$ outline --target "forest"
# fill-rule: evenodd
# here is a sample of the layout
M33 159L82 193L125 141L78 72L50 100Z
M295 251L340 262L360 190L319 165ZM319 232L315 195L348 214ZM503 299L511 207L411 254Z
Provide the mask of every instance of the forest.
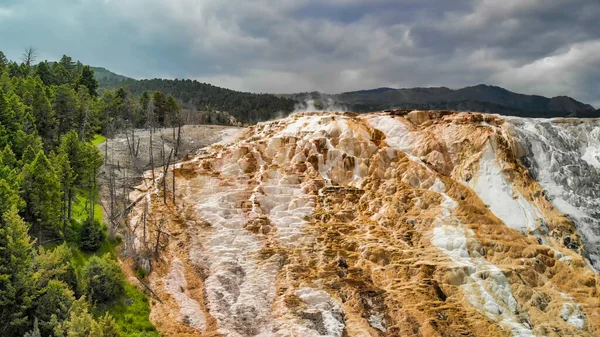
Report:
M271 94L260 94L236 91L219 87L194 80L166 79L135 80L112 74L114 76L101 76L100 83L100 88L125 88L136 96L140 96L145 92L160 92L174 96L184 109L203 113L219 111L229 114L242 123L254 123L274 119L291 113L299 101L290 98L282 97ZM211 119L200 121L209 124L228 124L228 122L211 113Z
M148 319L149 305L146 296L127 282L116 258L115 248L119 243L118 235L105 225L99 200L97 177L104 160L97 146L107 137L124 128L181 125L179 116L181 109L174 98L161 92L142 92L138 98L123 88L98 93L98 83L91 68L64 55L58 62L42 62L35 64L35 50L27 49L20 62L9 61L0 50L0 336L83 336L105 337L122 336L159 336Z

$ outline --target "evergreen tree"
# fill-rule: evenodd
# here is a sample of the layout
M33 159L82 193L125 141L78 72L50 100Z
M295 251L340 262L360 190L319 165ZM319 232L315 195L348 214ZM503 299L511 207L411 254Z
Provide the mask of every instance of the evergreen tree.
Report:
M19 195L16 189L12 186L5 180L2 178L0 178L0 214L4 214L14 208L14 209L18 211L24 207L24 202Z
M123 283L124 277L118 263L111 258L108 253L101 257L94 256L89 259L82 272L82 286L89 298L95 302L100 303L109 302L119 297L123 292Z
M78 290L78 282L73 262L73 255L71 249L67 243L64 243L51 250L40 247L39 252L35 257L34 262L34 267L36 274L36 284L38 288L42 288L46 286L50 280L58 280L65 283L71 290L76 291Z
M18 159L20 157L20 165L23 166L28 163L33 162L38 152L43 150L43 144L41 138L35 135L26 135L23 131L19 130L14 140L13 150Z
M105 239L105 232L103 226L97 221L93 218L89 217L84 223L81 229L80 237L80 241L79 245L82 250L90 252L97 251L101 246Z
M174 97L170 95L168 95L166 103L165 102L166 107L166 111L168 116L169 122L169 126L173 127L177 126L179 122L179 118L180 108Z
M15 62L13 61L14 62L9 62L8 69L8 70L10 77L17 78L25 76L23 75L21 67Z
M57 321L64 321L68 316L68 312L75 300L74 292L64 282L57 280L50 280L44 287L40 289L38 295L33 304L35 308L34 315L39 321L39 330L45 335L50 335L54 330Z
M62 64L57 62L52 65L51 70L51 77L53 81L53 84L58 85L62 85L70 83L70 74L69 70L65 68Z
M77 81L77 86L85 86L88 90L89 94L93 97L97 96L98 83L94 77L94 71L88 66L83 66L81 73Z
M49 100L43 87L43 83L39 81L34 81L34 82L30 89L32 99L31 106L36 125L36 129L45 142L50 142L55 135L57 123L55 115Z
M62 192L60 187L60 183L50 162L43 152L39 151L33 162L24 166L23 173L23 192L22 196L27 205L24 213L27 221L36 227L39 240L43 230L49 230L55 235L60 227L61 221Z
M34 326L32 331L27 332L24 336L25 337L42 337L40 332L38 323L38 319L36 318L34 321Z
M24 221L17 215L16 208L4 213L0 222L0 330L4 336L21 336L25 331L28 319L27 312L31 306L32 298L30 291L31 267L31 260L33 253L32 244L27 233L28 229Z
M155 91L153 95L154 115L156 119L156 123L160 126L164 126L166 111L167 110L166 103L166 99L164 93L157 91Z
M38 76L45 86L51 86L49 85L55 84L54 83L51 70L49 65L48 65L47 61L42 61L44 62L40 62L36 67L35 72L36 73L34 74Z
M15 135L16 131L20 129L20 126L18 122L17 115L12 107L15 106L20 107L17 103L19 99L14 93L8 94L10 95L5 95L2 89L0 89L0 124L2 124L6 131L7 135L11 138Z
M77 177L75 183L81 186L89 186L90 178L93 178L95 172L103 163L102 157L99 150L92 144L88 142L80 142L77 133L74 131L70 131L61 138L61 142L59 148L59 152L67 154L70 165Z
M150 95L148 91L144 91L140 97L139 104L139 111L137 115L138 117L136 121L136 127L144 127L147 125L148 121L148 114L151 101L151 99Z
M89 311L89 305L83 295L81 298L73 302L69 310L69 314L67 319L63 321L54 320L54 336L59 337L103 337L103 333L102 328L94 318L92 314Z
M7 66L8 64L8 60L5 55L1 50L0 52L0 73L2 73Z
M59 137L73 128L74 122L77 112L77 100L75 92L69 85L62 85L55 88L55 95L53 103L53 108L57 119L58 125L57 132Z
M103 337L120 337L121 335L117 324L115 320L112 316L107 313L105 313L105 315L99 318L98 322L101 329L104 335Z
M76 175L70 164L69 158L67 153L61 151L52 157L52 164L56 171L56 174L60 183L63 198L61 211L63 223L63 237L67 238L67 227L70 225L72 216L72 203L75 193L74 188L75 188L74 184L76 180Z

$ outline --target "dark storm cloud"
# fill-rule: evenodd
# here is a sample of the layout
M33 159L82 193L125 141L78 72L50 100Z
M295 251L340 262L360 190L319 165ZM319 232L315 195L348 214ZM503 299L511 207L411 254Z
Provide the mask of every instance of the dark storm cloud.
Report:
M383 86L403 87L424 86L443 86L456 87L484 83L500 85L512 90L551 96L565 94L587 102L600 103L598 92L600 61L600 4L597 0L547 1L523 0L455 0L375 0L369 1L347 0L257 0L253 1L231 0L22 0L0 2L0 48L12 58L18 58L24 46L32 45L38 49L42 58L56 59L65 53L90 64L99 65L133 77L189 77L236 89L263 92L287 92L316 90L335 92Z

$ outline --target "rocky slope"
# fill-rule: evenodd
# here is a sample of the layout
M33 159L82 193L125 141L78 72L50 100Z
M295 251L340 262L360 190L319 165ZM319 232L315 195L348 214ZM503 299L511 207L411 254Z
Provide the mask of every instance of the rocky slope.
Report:
M598 267L598 186L599 182L598 121L508 119L491 115L426 111L398 111L390 113L355 114L347 113L299 113L277 121L261 123L208 148L190 161L177 164L166 176L169 183L175 174L175 200L167 183L167 203L163 202L162 175L153 183L149 178L131 198L139 201L130 218L138 251L153 250L156 242L161 253L148 280L158 299L152 301L151 319L166 336L600 336L600 278L592 266ZM147 219L147 229L140 224Z

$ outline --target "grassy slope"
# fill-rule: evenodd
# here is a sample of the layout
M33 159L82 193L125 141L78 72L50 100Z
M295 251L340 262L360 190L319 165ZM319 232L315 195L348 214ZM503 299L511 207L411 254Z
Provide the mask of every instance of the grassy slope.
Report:
M100 134L96 134L92 139L91 141L93 145L97 146L103 143L106 139L107 138Z
M127 337L150 337L159 336L154 327L149 320L150 309L146 295L133 285L126 281L124 282L125 292L123 296L109 304L98 307L97 314L100 315L106 312L110 313L115 319L121 330L122 336ZM89 253L81 251L76 245L72 245L73 258L73 262L78 273L80 273L83 267L92 256L96 255L100 256L108 253L115 259L117 258L116 249L118 242L113 242L106 240L97 252ZM78 226L84 220L87 214L87 205L89 202L89 195L87 191L83 190L78 190L76 199L73 205L73 217ZM102 209L99 204L95 204L94 216L98 221L102 222ZM106 139L101 136L95 136L92 141L96 145L100 144Z

